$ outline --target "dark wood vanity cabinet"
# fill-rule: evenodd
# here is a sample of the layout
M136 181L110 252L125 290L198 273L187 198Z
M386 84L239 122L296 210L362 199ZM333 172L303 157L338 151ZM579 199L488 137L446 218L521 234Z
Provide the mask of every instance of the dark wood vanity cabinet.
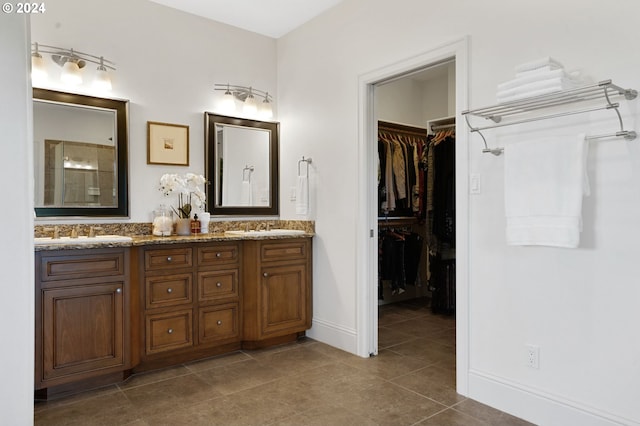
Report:
M129 305L132 298L129 277L129 248L106 249L60 250L37 252L35 256L36 285L35 362L35 389L39 390L115 373L120 374L131 367Z
M217 241L140 245L132 247L47 250L36 252L36 340L35 389L38 397L46 398L50 394L79 390L124 380L132 372L156 369L244 348L253 349L294 340L311 327L311 238Z
M142 334L141 363L135 370L145 370L212 355L240 348L241 332L240 295L240 265L241 255L240 242L220 242L148 246L137 249L140 260L138 283L144 287L141 296Z
M245 253L243 288L244 316L243 339L243 347L249 349L262 347L295 339L311 326L311 305L311 238L298 238L294 239L245 241L244 247Z

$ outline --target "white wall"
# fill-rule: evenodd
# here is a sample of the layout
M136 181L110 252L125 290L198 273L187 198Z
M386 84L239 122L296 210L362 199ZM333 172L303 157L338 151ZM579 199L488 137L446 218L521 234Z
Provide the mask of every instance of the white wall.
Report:
M33 222L33 175L25 172L33 169L33 144L27 142L32 139L30 88L27 71L29 66L26 54L29 43L29 24L26 15L4 14L0 15L0 49L3 59L3 65L0 69L0 91L2 98L0 105L0 144L3 150L3 165L0 169L0 177L3 182L3 207L0 211L0 218L4 224L0 241L0 269L2 273L2 296L0 300L0 321L3 325L1 334L3 349L0 353L0 404L1 422L14 425L29 425L33 423L34 337L34 287Z
M287 165L302 155L313 157L316 236L314 243L314 327L310 334L352 349L357 332L356 251L357 194L364 189L357 186L358 77L470 34L470 106L478 107L495 103L495 85L514 77L514 66L549 54L571 69L578 68L597 80L610 78L624 86L640 88L640 55L632 54L637 48L637 31L633 25L609 17L638 16L640 3L630 0L603 3L597 0L520 2L504 0L438 2L421 0L349 0L278 40L279 115L282 122L282 162ZM482 194L470 197L469 270L470 319L469 396L541 424L634 424L640 422L640 340L635 329L640 322L637 249L640 211L640 146L637 141L593 141L588 167L594 191L585 203L583 243L580 249L506 247L504 238L502 158L482 155L479 137L471 135L469 170L481 174ZM525 343L540 345L540 370L525 368ZM637 126L636 100L623 109L629 127ZM294 184L293 173L283 169L281 184L285 188ZM283 203L283 215L293 217L293 206Z
M39 43L75 49L79 51L101 55L115 62L117 71L112 74L113 90L110 96L130 100L129 117L129 166L130 222L148 222L152 220L152 212L160 203L176 205L176 200L169 198L165 199L157 189L159 178L165 173L204 173L204 111L216 111L221 93L212 91L214 83L226 83L252 86L271 93L276 93L276 43L274 39L191 15L144 0L93 0L79 12L76 0L58 0L48 5L46 13L32 16L32 40ZM189 125L190 135L189 167L146 164L147 152L147 121L154 121ZM49 70L50 82L48 88L70 91L56 83L60 68L53 64ZM75 92L92 94L90 84L84 84ZM87 64L88 73L95 67L91 64Z

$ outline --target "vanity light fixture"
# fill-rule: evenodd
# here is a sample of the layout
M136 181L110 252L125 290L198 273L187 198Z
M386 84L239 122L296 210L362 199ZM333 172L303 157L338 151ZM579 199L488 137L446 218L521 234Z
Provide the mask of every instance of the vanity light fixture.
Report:
M220 106L223 113L231 115L237 112L236 100L242 103L242 111L244 115L255 116L266 119L271 119L273 115L272 103L273 97L267 92L256 89L250 86L249 87L236 85L226 84L214 84L214 90L225 92L222 98ZM256 100L256 96L263 99L260 103Z
M35 84L41 84L47 79L47 74L46 65L41 53L45 53L50 54L53 61L63 69L60 75L60 80L66 84L73 85L78 85L83 83L83 70L88 62L98 65L93 83L95 88L102 91L111 90L111 81L108 70L115 71L114 63L108 60L103 57L77 51L73 49L62 48L54 46L45 45L33 42L31 60L32 58L32 79Z

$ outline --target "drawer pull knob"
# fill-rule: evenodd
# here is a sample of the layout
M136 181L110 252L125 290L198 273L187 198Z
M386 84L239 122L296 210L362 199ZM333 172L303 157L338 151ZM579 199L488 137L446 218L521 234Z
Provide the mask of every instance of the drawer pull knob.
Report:
M168 288L167 291L167 293L172 293L173 292L172 288Z
M218 320L217 323L217 325L222 325L222 321L220 320Z
M167 262L172 262L172 257L170 256L167 257Z
M173 333L173 329L171 328L169 328L167 332L169 333L167 334L172 334Z
M216 253L216 257L219 257L217 258L221 257L221 253Z
M216 285L216 287L220 288L221 286L222 288L222 283L221 282L217 282Z
M263 273L263 275L264 277L268 277L268 273L264 272L266 273Z
M121 293L122 291L122 289L121 288L117 288L116 291L116 293Z

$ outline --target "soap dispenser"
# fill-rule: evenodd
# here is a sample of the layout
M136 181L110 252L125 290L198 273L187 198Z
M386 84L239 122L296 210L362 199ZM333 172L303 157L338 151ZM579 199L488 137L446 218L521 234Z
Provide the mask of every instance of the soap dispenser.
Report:
M200 234L201 232L201 223L199 219L197 214L193 214L195 215L191 221L191 233L194 234Z

